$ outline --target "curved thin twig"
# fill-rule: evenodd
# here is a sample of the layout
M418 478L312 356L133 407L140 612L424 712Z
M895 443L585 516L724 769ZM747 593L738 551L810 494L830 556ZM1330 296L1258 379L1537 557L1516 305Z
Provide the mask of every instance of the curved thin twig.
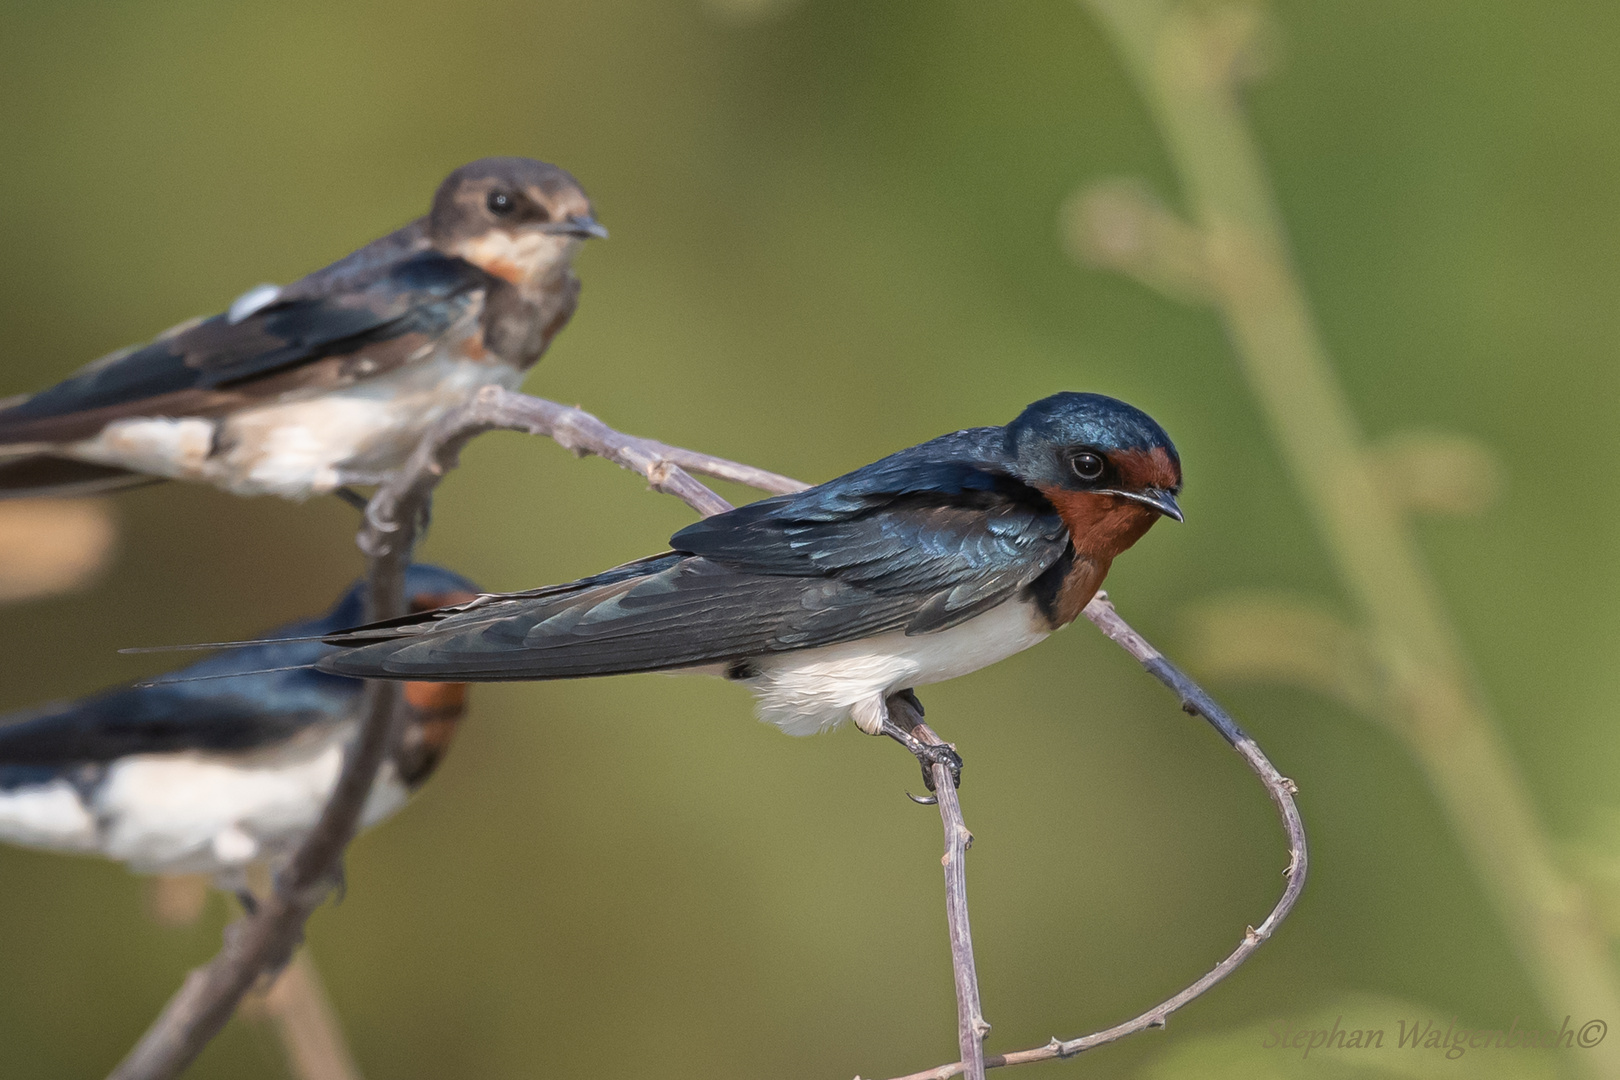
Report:
M365 799L398 737L400 683L367 682L359 734L318 823L294 855L257 913L227 927L222 949L209 964L193 972L109 1080L170 1080L190 1063L225 1024L243 996L263 974L283 968L302 939L304 922L331 892L345 848L355 834ZM369 558L367 615L376 620L404 614L404 574L435 485L457 463L461 449L480 433L504 428L548 437L577 454L595 454L645 476L653 489L676 496L705 517L731 508L730 504L691 476L692 471L782 494L808 486L779 474L616 432L582 410L489 387L432 427L403 467L370 499L358 543ZM1103 1032L983 1060L984 1068L1066 1057L1163 1023L1168 1015L1224 978L1268 938L1293 905L1303 887L1306 864L1305 836L1292 796L1294 789L1220 707L1122 620L1102 593L1086 608L1086 616L1182 698L1183 709L1208 719L1261 777L1283 817L1292 855L1285 895L1258 929L1250 928L1238 949L1192 986L1141 1016ZM944 765L935 767L946 840L947 907L958 995L959 1042L970 1061L988 1029L981 1012L973 965L962 859L970 839ZM902 1079L943 1080L964 1070L960 1062ZM916 731L924 741L939 741L917 716Z
M181 1072L221 1030L242 999L263 974L284 968L302 939L304 923L329 894L338 878L343 852L354 836L366 797L398 737L402 683L375 681L366 683L358 735L318 823L301 844L256 913L228 926L221 950L206 966L193 970L137 1044L111 1074L109 1080L168 1080ZM674 495L705 516L729 509L731 505L693 478L687 469L777 492L801 490L805 485L774 473L616 432L586 412L490 387L441 419L424 437L405 465L371 497L357 543L369 557L367 615L376 621L405 613L404 577L421 522L425 519L434 487L455 464L467 441L486 431L505 428L549 437L578 454L596 454L645 476L654 490Z
M1243 940L1231 953L1206 974L1176 994L1143 1013L1114 1027L1068 1040L1053 1039L1043 1046L985 1058L986 1069L1071 1057L1147 1029L1164 1027L1168 1017L1228 976L1268 939L1293 908L1303 889L1307 875L1308 857L1303 824L1294 797L1298 790L1293 781L1280 774L1256 744L1220 706L1188 676L1169 661L1120 617L1105 593L1099 592L1083 613L1102 632L1136 659L1147 671L1178 695L1183 711L1205 718L1260 778L1279 813L1289 845L1290 862L1284 873L1287 883L1281 897L1259 927L1246 927ZM961 1061L901 1077L895 1080L946 1080L964 1071Z

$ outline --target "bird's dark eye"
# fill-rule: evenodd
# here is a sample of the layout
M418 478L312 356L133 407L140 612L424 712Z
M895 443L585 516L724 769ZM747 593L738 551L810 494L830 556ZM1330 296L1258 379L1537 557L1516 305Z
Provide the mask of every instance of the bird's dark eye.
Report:
M489 193L485 204L491 213L497 216L506 216L512 213L516 207L516 202L512 195L504 191L497 190Z
M1070 459L1070 467L1077 477L1083 480L1090 481L1096 480L1102 476L1105 466L1102 457L1092 452L1081 452L1073 455Z

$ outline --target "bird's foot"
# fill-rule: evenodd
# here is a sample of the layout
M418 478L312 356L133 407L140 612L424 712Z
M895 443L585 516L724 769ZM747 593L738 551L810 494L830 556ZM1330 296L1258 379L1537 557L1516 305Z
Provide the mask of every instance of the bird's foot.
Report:
M931 744L922 742L909 730L891 720L885 720L880 733L897 741L915 756L921 767L924 783L929 791L935 791L934 766L943 764L947 769L954 787L960 786L963 761L951 744ZM930 805L934 799L913 797L914 801Z
M351 486L345 485L333 489L332 494L351 507L364 514L369 504L368 498Z

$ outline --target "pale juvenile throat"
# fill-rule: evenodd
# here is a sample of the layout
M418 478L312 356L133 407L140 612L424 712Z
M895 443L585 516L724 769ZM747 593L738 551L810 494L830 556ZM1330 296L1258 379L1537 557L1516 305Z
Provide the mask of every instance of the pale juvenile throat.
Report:
M573 250L581 243L574 238L527 230L514 234L501 229L496 229L457 244L453 253L492 275L522 288L532 289L540 287L567 270Z

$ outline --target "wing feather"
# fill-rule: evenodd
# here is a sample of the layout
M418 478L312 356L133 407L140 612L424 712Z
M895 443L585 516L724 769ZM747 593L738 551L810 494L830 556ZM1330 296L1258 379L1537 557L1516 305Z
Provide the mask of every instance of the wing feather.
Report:
M90 365L73 377L0 411L0 444L62 442L90 436L115 418L138 415L213 415L255 396L256 385L279 374L330 357L342 357L365 351L373 373L404 362L419 341L437 334L467 313L475 289L488 280L481 270L461 260L424 250L393 266L373 267L373 278L348 281L349 291L317 293L291 285L279 298L235 322L224 314L180 327L145 346L122 351ZM264 392L290 387L265 385Z
M984 459L984 429L947 436L947 448L977 460L940 462L938 445L925 444L862 471L806 492L762 501L700 522L671 539L676 550L579 581L328 637L328 643L349 646L322 659L320 669L346 675L483 681L549 679L706 666L782 651L823 646L890 632L933 633L958 624L1018 595L1064 556L1069 535L1051 504Z

